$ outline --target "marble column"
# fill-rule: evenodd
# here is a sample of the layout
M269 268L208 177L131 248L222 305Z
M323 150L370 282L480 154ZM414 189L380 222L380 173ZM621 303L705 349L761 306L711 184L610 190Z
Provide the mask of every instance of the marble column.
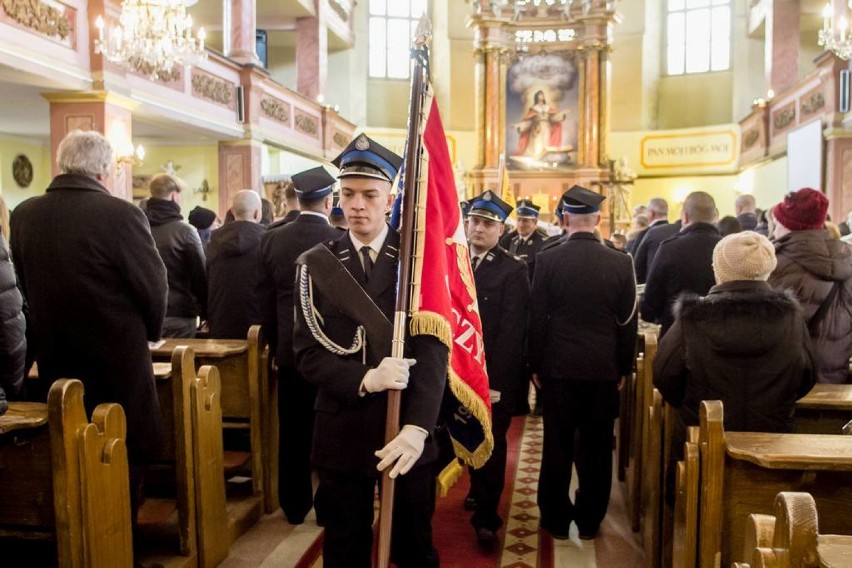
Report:
M310 17L298 18L296 24L297 36L296 40L297 92L313 100L325 97L328 71L328 34L325 15L325 3L316 1L316 17Z
M239 191L245 189L251 189L257 191L263 198L263 189L261 175L263 144L255 140L241 140L234 142L219 142L218 153L219 177L219 215L223 218L231 205L235 194Z
M256 0L223 0L223 45L225 53L228 57L242 64L262 65L256 53L256 34L257 30L256 11Z
M835 137L829 137L825 144L827 148L825 177L826 181L826 194L829 199L829 210L832 220L838 223L846 220L848 214L852 209L852 137L845 137L840 133Z
M766 19L765 42L765 69L767 84L776 94L797 82L798 78L798 67L800 32L800 0L771 0Z
M115 94L104 91L83 92L46 93L42 95L50 102L50 123L52 172L54 176L60 173L56 164L57 151L59 144L68 133L74 130L92 130L100 132L111 142L115 151L117 160L110 177L103 184L115 196L132 201L132 158L134 147L132 136L132 110L138 105L130 100Z
M501 131L504 114L500 114L500 94L502 90L500 66L500 52L494 48L485 51L485 67L486 71L485 84L486 91L484 140L485 152L485 168L497 168L499 164L499 157L504 145Z
M585 98L585 102L583 110L585 115L584 126L582 133L584 144L583 165L591 167L598 167L600 160L599 145L600 131L600 49L593 48L585 51L585 84L583 94Z

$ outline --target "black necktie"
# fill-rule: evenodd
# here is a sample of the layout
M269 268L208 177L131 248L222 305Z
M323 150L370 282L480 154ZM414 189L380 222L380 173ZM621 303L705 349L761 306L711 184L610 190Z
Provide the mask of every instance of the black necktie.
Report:
M369 281L369 280L373 266L373 261L370 255L370 250L371 250L369 246L363 246L360 250L361 255L363 260L363 266L365 278L365 281Z
M480 261L480 257L478 256L474 256L471 262L472 267L472 271L475 271Z

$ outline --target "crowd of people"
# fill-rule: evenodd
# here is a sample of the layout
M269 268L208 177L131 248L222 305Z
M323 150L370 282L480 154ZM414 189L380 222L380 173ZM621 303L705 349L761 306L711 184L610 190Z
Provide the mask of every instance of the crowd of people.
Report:
M432 536L436 472L448 460L441 414L449 350L431 335L407 336L404 357L392 357L383 322L393 321L400 237L386 222L402 158L361 134L335 160L336 178L320 166L294 174L284 196L288 213L278 221L270 218L256 190L238 191L223 225L213 211L196 207L184 223L181 208L182 180L167 173L152 178L149 198L139 207L111 196L104 184L114 163L113 149L100 133L73 131L59 145L56 162L61 172L42 195L25 201L10 214L0 202L0 413L8 398L40 399L56 378L81 378L90 410L101 402L120 402L126 411L133 515L142 501L144 470L163 438L148 344L164 337L195 337L200 330L212 338L245 338L250 326L261 323L278 371L280 431L279 499L287 523L302 524L313 507L324 530L324 566L371 566L375 489L384 469L397 481L391 559L402 568L439 566ZM805 187L762 212L749 194L736 198L736 215L720 219L714 197L698 190L686 197L679 220L671 223L667 200L657 197L638 209L633 232L603 239L597 231L603 195L575 185L561 196L557 212L562 234L548 239L537 228L540 207L523 199L514 208L489 190L461 204L482 325L490 389L493 454L483 467L470 471L470 491L464 502L479 546L493 551L503 523L498 507L505 483L508 429L513 416L529 412L530 386L536 390L534 413L543 415L544 447L537 499L542 529L563 540L574 522L582 539L594 539L607 510L611 486L613 426L625 377L631 375L639 320L659 325L659 352L654 364L654 383L680 416L676 437L697 422L699 401L718 398L725 404L725 429L777 432L791 429L795 402L819 382L846 383L852 346L852 255L846 227L828 225L826 195ZM387 392L402 391L401 433L388 444L383 443ZM33 359L38 363L38 379L24 380ZM572 467L576 467L579 490L569 495ZM508 233L505 223L514 212L516 228Z

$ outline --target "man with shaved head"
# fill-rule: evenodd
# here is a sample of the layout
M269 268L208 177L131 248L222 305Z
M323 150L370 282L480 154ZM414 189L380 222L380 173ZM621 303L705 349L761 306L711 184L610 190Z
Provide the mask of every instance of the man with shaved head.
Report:
M714 198L706 192L697 191L687 195L681 217L682 229L678 234L661 243L650 267L641 304L641 315L644 320L661 324L660 337L664 335L674 320L672 305L682 292L690 292L705 297L715 282L712 264L713 249L721 237L714 224L718 215Z
M210 337L226 339L246 338L250 325L262 323L258 290L259 276L258 250L266 228L259 223L261 216L262 200L255 190L245 189L238 192L234 197L231 210L235 220L214 231L207 249L208 304L208 318Z

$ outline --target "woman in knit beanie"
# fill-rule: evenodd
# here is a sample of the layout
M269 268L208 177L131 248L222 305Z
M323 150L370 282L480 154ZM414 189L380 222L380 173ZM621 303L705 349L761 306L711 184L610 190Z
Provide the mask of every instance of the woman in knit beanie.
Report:
M773 210L776 221L775 244L777 267L770 276L769 283L776 289L793 291L801 305L814 346L818 365L820 382L845 383L848 379L848 363L852 350L852 248L846 243L833 238L824 227L829 202L826 196L817 190L806 188L787 195Z
M791 431L795 401L806 394L816 382L816 369L808 333L798 302L789 294L773 290L766 281L776 266L775 250L767 238L752 231L731 234L718 242L713 253L713 268L717 283L704 298L694 295L680 296L675 309L675 323L660 341L653 367L653 383L667 402L679 409L670 467L681 457L686 428L698 424L698 408L702 400L723 400L725 429L731 431L782 432Z

